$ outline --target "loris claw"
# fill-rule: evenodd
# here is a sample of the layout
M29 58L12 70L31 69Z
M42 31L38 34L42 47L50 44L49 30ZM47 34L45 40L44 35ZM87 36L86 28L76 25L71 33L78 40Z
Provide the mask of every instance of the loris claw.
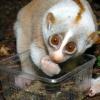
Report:
M52 76L60 73L61 69L60 69L58 64L57 64L52 61L51 60L49 56L46 56L42 58L41 63L41 67L42 71L48 75L48 76Z

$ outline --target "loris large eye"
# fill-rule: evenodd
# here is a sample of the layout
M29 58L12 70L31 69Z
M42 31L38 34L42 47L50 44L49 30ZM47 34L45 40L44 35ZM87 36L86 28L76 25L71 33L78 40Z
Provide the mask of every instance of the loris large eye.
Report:
M69 54L71 54L75 53L76 49L76 43L72 41L73 42L69 42L65 47L65 52Z
M59 46L61 42L61 36L57 34L55 34L49 37L49 42L50 46L55 47Z

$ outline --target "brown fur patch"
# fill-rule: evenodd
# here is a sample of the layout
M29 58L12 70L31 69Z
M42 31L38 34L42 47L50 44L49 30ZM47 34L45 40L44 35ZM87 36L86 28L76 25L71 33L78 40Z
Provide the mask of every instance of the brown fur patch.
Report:
M95 32L94 32L89 36L90 40L92 40L94 43L99 44L100 42L100 36Z
M85 9L83 5L80 1L81 0L74 0L80 8L80 9L75 19L75 22L79 22L81 18L81 16L83 13Z
M52 13L48 13L47 18L48 25L49 24L54 24L55 22L55 18L53 14Z
M98 35L98 38L95 43L98 44L100 44L100 35Z

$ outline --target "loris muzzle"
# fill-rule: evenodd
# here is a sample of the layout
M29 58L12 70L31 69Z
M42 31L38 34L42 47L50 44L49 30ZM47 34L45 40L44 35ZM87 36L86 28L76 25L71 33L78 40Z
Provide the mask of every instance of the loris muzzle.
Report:
M23 71L30 74L34 74L34 70L31 62L29 58L30 55L33 62L33 63L47 75L49 76L53 76L60 73L61 70L58 64L66 61L72 57L77 56L84 53L86 49L90 47L98 40L98 36L95 32L97 31L97 28L96 19L89 4L86 0L35 0L37 1L33 0L31 2L20 10L18 14L17 20L14 27L16 33L17 45L17 53L21 53L29 49L30 53L20 56L22 71Z

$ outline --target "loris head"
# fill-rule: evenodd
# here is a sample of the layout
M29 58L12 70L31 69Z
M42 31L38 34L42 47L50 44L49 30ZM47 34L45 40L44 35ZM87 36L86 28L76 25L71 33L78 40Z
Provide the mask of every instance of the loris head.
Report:
M98 37L96 33L95 32L97 29L96 22L94 18L94 16L88 3L84 0L65 0L62 2L60 2L48 10L45 15L43 21L43 35L45 43L48 49L49 54L52 60L58 63L64 62L65 61L73 56L76 56L85 52L85 50L91 46L96 41Z

